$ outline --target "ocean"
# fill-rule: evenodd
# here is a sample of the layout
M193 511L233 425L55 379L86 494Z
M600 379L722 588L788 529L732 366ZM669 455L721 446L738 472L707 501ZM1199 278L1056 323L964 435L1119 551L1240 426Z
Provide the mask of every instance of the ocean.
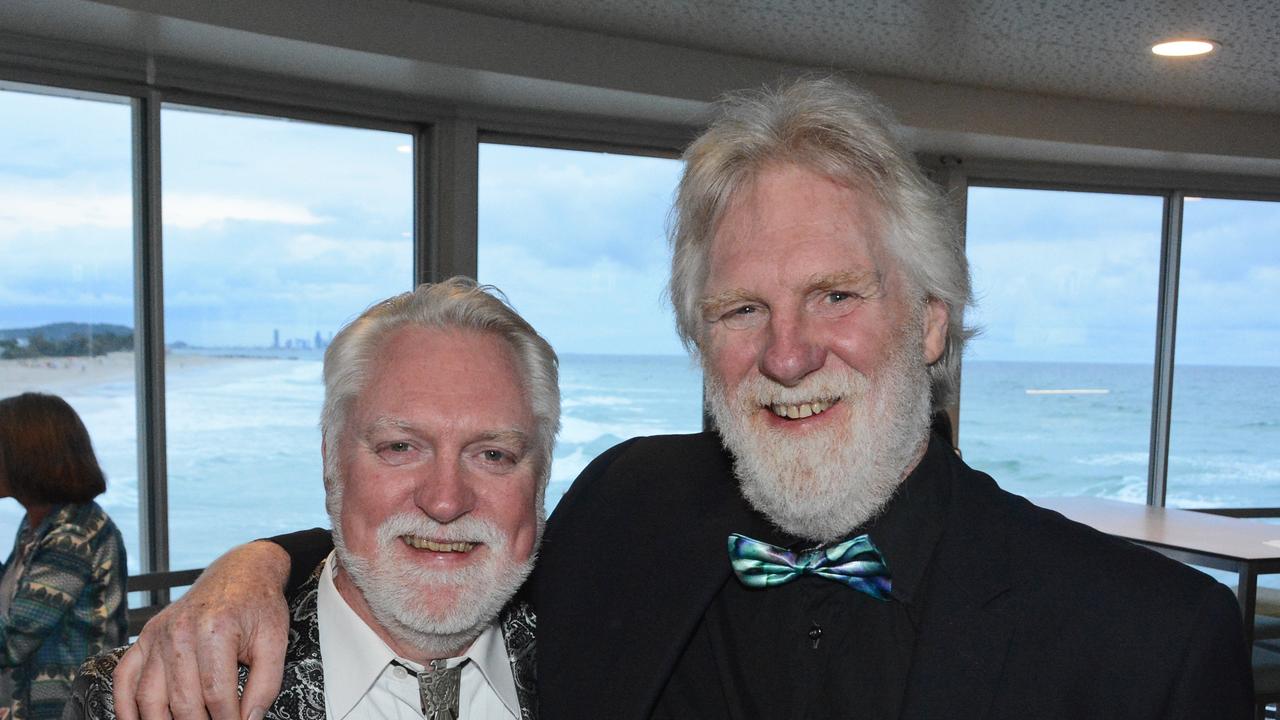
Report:
M210 358L211 350L171 352L166 377L171 568L200 568L227 548L249 539L328 523L323 507L318 412L322 396L320 354L316 351L229 351L234 357ZM966 462L992 475L1003 487L1028 496L1086 494L1137 502L1145 501L1151 398L1150 368L1136 365L969 362L965 367L960 444ZM1274 399L1280 394L1280 368L1180 367L1177 371L1168 504L1184 506L1280 506L1280 419ZM552 508L578 473L598 454L630 436L698 431L701 425L701 372L684 356L563 355L562 361L563 422L546 497ZM125 533L132 572L138 570L136 440L132 377L71 387L63 392L84 418L109 479L108 492L99 500ZM0 501L0 552L7 553L23 511L13 500Z

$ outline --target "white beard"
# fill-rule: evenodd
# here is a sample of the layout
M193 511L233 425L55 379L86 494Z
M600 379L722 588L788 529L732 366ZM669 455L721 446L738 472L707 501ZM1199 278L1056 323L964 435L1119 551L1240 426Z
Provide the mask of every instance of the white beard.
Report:
M931 408L930 385L920 340L900 342L875 382L851 368L846 371L821 369L790 389L757 374L743 381L730 399L721 380L708 369L704 372L707 403L725 444L732 455L741 492L751 505L787 533L821 543L839 540L880 513L913 466L927 438ZM848 413L848 423L808 433L786 433L767 426L760 414L775 404L797 404L811 400L838 397ZM912 330L905 337L920 338L922 333Z
M356 556L344 543L340 516L341 492L330 491L329 507L335 550L342 571L347 572L381 626L399 641L430 656L450 656L471 643L489 626L525 581L535 564L536 550L523 562L511 559L510 538L489 522L465 516L444 526L419 513L403 513L390 517L377 528L377 547L370 557ZM395 560L401 535L456 538L485 543L488 553L483 563L452 571L431 570ZM445 586L452 590L447 599L439 590ZM539 509L539 538L544 513Z

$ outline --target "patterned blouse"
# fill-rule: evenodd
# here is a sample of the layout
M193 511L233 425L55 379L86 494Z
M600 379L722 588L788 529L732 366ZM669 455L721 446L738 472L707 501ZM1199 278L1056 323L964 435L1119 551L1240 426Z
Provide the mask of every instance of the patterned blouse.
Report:
M2 571L19 573L7 613L0 617L0 720L52 720L60 718L77 670L86 657L127 642L126 558L122 535L104 511L94 502L56 506L33 530L24 516L13 550Z

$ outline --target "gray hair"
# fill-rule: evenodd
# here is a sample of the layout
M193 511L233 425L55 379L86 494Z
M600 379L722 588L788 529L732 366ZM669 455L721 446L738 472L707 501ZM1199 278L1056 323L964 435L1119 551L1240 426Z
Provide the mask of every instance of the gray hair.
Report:
M560 426L560 397L558 385L558 358L549 343L509 306L496 288L478 285L474 280L458 276L436 284L427 283L373 305L338 332L324 354L325 396L320 425L325 444L325 481L332 494L342 490L333 483L338 479L338 446L350 406L369 381L369 368L380 347L393 332L406 326L447 330L471 330L496 334L507 343L515 355L525 393L532 406L536 427L533 447L537 464L539 506L549 477L554 442Z
M958 384L960 356L972 331L963 325L964 310L972 302L967 262L950 205L942 191L923 175L911 156L890 134L890 115L870 94L838 78L802 79L772 87L727 95L719 102L717 119L684 151L685 168L673 207L669 233L673 254L669 293L675 310L678 332L689 351L699 353L704 328L699 307L701 291L707 279L711 241L731 200L766 168L783 164L797 164L845 186L869 191L884 207L883 247L896 259L911 290L925 299L937 299L945 304L950 322L944 355L929 370L934 408L948 404Z

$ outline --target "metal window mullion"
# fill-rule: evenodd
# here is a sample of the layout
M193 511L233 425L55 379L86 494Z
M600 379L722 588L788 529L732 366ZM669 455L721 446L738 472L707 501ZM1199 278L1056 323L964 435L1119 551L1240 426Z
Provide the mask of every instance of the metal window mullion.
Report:
M427 281L433 275L432 264L435 254L433 250L432 209L433 203L431 193L435 191L432 179L432 161L435 154L431 148L433 134L428 126L420 125L413 132L413 175L412 179L413 247L413 287Z
M417 254L420 264L418 281L438 281L457 274L476 278L478 261L478 152L477 127L474 122L452 118L435 123L430 130L430 142L420 143L424 150L429 148L430 156L421 161L429 184L424 193L427 204L425 221L426 235L426 249Z
M1157 328L1153 385L1153 403L1147 500L1148 505L1163 507L1166 503L1169 446L1172 404L1177 306L1184 197L1184 192L1176 190L1165 196L1162 230L1160 272L1157 311Z
M135 312L135 355L139 473L138 486L141 567L144 574L169 571L167 498L162 251L160 113L161 98L157 91L149 91L133 100L133 189ZM167 603L168 589L150 591L150 604Z

